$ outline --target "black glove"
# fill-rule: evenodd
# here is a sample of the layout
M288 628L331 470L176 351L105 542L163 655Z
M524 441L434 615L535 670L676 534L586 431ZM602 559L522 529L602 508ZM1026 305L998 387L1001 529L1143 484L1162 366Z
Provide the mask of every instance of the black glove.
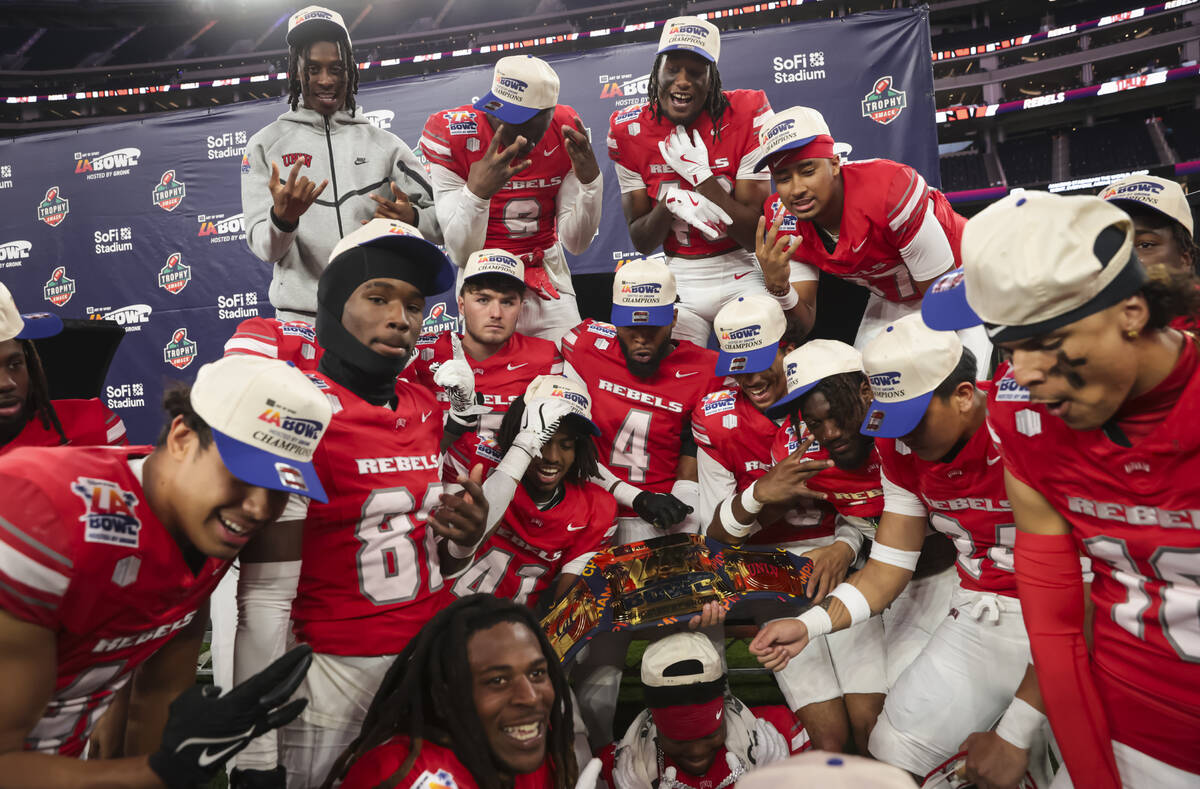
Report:
M149 756L149 766L170 789L180 789L207 784L231 757L261 734L284 725L296 718L307 704L307 698L285 703L302 681L312 660L312 648L302 644L291 650L262 671L238 685L222 697L220 687L209 685L196 685L184 692L171 703L159 750Z
M693 511L692 507L688 506L671 494L643 491L636 496L632 503L633 510L644 520L662 529L668 528L682 521Z
M230 775L229 789L286 789L286 769L281 765L271 770L263 770L234 768Z

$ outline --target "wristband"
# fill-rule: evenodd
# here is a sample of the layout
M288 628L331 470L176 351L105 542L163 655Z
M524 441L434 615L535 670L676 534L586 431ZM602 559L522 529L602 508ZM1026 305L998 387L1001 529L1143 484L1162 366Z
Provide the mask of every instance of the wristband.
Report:
M743 524L738 521L734 515L732 508L732 497L725 500L719 509L720 521L722 526L727 533L734 538L741 539L747 537L755 524L753 522L749 524Z
M457 559L471 559L482 545L482 541L469 548L464 548L452 540L447 540L447 549L450 556Z
M871 607L862 592L856 587L843 581L829 595L836 598L843 603L851 617L851 626L855 626L869 619L871 615Z
M833 631L832 622L826 609L818 606L813 606L795 618L805 625L808 633L808 638L810 642Z
M901 568L911 572L915 571L920 555L920 551L910 551L902 550L885 545L875 541L871 548L869 559Z
M765 505L752 495L757 482L753 482L752 484L742 491L740 498L741 503L746 512L752 515L759 514Z
M795 289L789 285L785 294L779 295L772 292L770 294L778 303L785 312L795 307L799 302L799 296Z
M1029 750L1037 733L1046 720L1046 716L1021 698L1015 696L996 728L996 734L1013 745L1024 750Z

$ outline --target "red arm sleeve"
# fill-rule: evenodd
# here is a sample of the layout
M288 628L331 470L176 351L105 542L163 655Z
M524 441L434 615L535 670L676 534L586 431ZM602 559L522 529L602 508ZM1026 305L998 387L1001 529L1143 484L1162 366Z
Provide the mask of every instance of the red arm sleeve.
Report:
M1034 664L1049 720L1074 785L1091 789L1118 789L1121 785L1115 764L1107 721L1091 672L1089 655L1083 632L1084 616L1083 586L1078 551L1070 535L1046 535L1017 531L1015 547L1015 573L1023 615L1031 645Z

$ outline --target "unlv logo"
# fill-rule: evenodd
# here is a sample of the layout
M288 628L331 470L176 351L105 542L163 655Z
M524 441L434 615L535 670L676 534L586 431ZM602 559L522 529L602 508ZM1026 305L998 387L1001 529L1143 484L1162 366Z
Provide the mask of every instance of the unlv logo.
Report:
M311 167L312 156L307 153L287 153L282 155L282 160L284 167L292 167L297 161L302 162L305 167Z
M79 477L70 486L71 491L85 502L86 512L78 519L85 523L85 541L137 548L139 544L139 535L142 524L133 511L139 501L134 494L124 490L113 481Z

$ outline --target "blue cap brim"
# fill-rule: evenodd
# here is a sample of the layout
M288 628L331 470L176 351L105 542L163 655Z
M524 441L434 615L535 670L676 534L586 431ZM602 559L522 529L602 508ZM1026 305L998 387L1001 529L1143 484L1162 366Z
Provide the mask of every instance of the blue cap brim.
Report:
M887 438L901 438L910 433L918 426L925 414L929 403L933 396L932 391L908 400L884 404L874 399L868 408L867 415L860 428L860 432L865 435Z
M530 120L543 110L516 105L499 98L491 90L471 106L493 116L505 123L516 125L522 124Z
M223 463L232 475L250 485L296 494L326 503L328 499L312 463L299 463L249 445L213 430L214 440ZM299 472L302 482L294 479L282 469L293 469Z
M780 398L776 403L766 409L765 414L772 419L778 419L789 414L793 410L797 407L793 404L818 385L822 381L818 380L805 385L787 393L784 397Z
M426 264L434 272L429 292L421 294L426 297L447 291L454 287L457 276L457 269L441 249L430 241L410 235L387 235L360 245L374 247L390 248L403 252L412 259Z
M696 55L712 63L716 62L709 53L699 47L681 44L675 44L663 47L658 50L657 54L670 51L685 51Z
M929 328L939 331L956 331L981 325L982 321L967 302L964 276L962 270L953 270L939 277L926 291L922 300L921 313L923 321ZM952 285L945 284L957 276L959 280Z
M720 350L715 371L717 375L744 374L752 374L768 369L773 364L779 349L775 342L764 347L750 351L728 352Z
M588 430L595 436L600 436L601 432L599 428L592 420L577 413L570 413L565 416L573 418L578 422L586 424Z
M627 306L613 304L611 312L611 322L614 326L625 327L650 326L669 326L674 319L675 309L673 304L654 306Z
M760 158L753 168L753 172L758 172L765 168L769 159L784 151L790 150L801 147L808 144L821 135L813 135L813 136L801 139L788 144L773 151L769 154Z
M21 315L24 322L24 328L16 335L16 339L29 340L35 340L55 336L62 332L64 327L62 320L56 315L49 313L30 313Z

